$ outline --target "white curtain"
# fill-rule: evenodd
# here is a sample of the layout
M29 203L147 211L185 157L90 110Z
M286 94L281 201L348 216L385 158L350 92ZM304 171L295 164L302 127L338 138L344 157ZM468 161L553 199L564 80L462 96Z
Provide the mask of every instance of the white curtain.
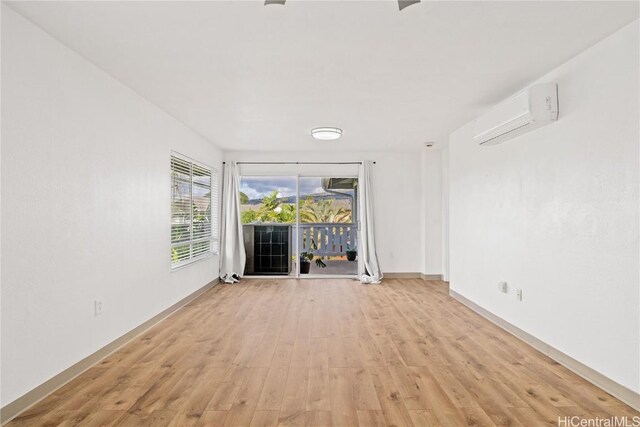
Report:
M224 164L222 215L221 243L220 264L220 276L223 281L227 283L235 283L242 277L245 266L246 256L243 238L239 194L240 192L238 168L235 161L231 161Z
M373 163L370 161L363 161L359 169L358 191L359 193L359 220L360 224L359 241L359 255L361 259L362 270L360 276L361 283L379 283L383 276L379 266L376 250L373 205L373 179L372 175Z

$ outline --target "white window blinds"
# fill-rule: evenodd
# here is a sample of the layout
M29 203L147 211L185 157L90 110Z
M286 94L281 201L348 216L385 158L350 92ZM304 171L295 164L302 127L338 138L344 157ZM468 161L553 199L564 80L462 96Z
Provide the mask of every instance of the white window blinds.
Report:
M171 209L171 266L175 268L197 260L218 251L218 189L217 172L212 168L175 153L171 153L171 184L172 188Z

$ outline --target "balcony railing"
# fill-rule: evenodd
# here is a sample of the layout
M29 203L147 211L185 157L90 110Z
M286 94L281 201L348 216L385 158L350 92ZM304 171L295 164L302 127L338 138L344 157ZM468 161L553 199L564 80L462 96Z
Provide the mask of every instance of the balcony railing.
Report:
M345 255L348 248L355 250L357 246L357 225L352 223L301 223L299 226L299 252L311 252L319 256L336 256ZM314 249L311 241L315 242L316 248Z

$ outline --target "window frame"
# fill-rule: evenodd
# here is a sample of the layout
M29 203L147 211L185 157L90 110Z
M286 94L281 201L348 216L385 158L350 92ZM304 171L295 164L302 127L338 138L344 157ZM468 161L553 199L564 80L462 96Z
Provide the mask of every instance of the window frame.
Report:
M178 270L192 264L219 254L219 205L220 201L219 190L219 173L218 169L207 164L175 151L170 151L170 201L169 205L170 215L170 228L169 237L170 255L174 248L189 245L189 258L175 263L171 254L170 261L171 271ZM194 189L193 191L194 181L193 175L194 165L209 172L210 180L210 185L209 192L211 217L210 221L211 229L210 236L194 238L193 208L190 209L189 230L189 239L178 242L172 242L174 229L173 218L174 196L174 166L173 159L175 158L189 164L189 186L190 206L193 207ZM199 243L209 241L209 249L193 257L193 245Z

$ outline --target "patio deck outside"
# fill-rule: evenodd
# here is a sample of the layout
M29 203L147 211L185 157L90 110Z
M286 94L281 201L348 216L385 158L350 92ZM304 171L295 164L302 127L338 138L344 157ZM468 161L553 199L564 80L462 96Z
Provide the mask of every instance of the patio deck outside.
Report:
M310 270L310 275L334 275L339 276L352 275L357 274L357 269L358 261L348 261L345 256L342 258L337 258L325 260L326 266L325 268L320 268L312 263Z

